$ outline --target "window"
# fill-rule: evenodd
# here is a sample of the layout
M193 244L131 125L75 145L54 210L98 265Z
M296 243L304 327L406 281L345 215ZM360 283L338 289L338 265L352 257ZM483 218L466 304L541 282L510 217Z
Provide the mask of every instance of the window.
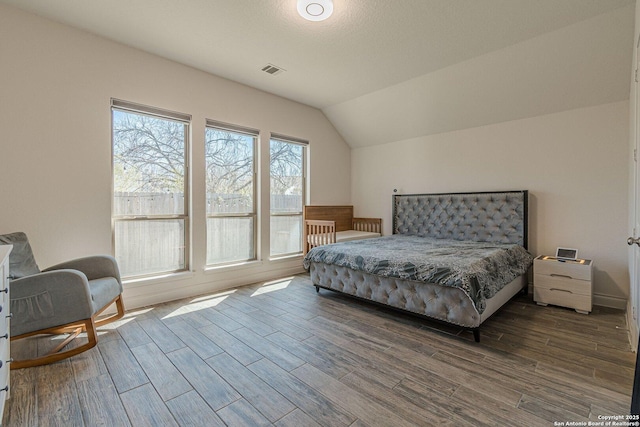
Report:
M151 275L188 269L188 226L189 222L188 203L187 156L190 116L169 112L112 99L113 198L112 216L116 257L123 277Z
M208 121L205 134L207 210L207 265L215 265L247 261L256 259L257 221L255 195L255 156L258 132L234 126Z
M270 256L282 256L296 254L302 252L302 213L305 196L305 183L306 175L305 167L307 142L289 138L272 135L270 142L270 208L271 212L270 225Z

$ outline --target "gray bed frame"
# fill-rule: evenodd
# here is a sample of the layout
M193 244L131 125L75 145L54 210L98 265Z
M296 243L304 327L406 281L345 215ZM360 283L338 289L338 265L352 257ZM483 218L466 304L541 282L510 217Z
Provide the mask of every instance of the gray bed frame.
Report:
M528 241L528 190L508 191L393 195L393 233L445 239L518 244L527 249ZM479 313L469 296L460 289L437 284L417 282L390 277L383 277L334 265L312 262L309 269L312 282L318 293L321 288L338 292L437 321L453 324L472 331L476 342L480 340L479 328L482 323L519 292L527 292L528 281L526 274L518 277L489 299L483 312Z

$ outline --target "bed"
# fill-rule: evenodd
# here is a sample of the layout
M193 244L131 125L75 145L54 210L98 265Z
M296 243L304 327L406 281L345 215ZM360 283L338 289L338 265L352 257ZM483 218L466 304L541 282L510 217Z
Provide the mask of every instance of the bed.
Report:
M534 258L527 250L528 191L516 191L403 195L393 195L393 235L371 239L331 244L312 248L305 256L303 262L317 291L327 289L471 330L476 341L480 341L480 325L516 294L528 288L527 272Z
M304 224L303 233L303 254L305 254L313 247L339 242L367 239L381 236L381 218L376 218L354 217L354 208L350 205L342 205L338 206L332 205L305 205L303 211Z

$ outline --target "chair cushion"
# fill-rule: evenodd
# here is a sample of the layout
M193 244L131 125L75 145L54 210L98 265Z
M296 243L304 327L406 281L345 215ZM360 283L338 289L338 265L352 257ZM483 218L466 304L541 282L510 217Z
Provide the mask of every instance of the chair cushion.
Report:
M114 277L109 277L105 278L101 278L92 280L89 281L89 285L93 308L93 314L99 311L116 298L121 292L120 283Z
M15 279L39 273L41 272L37 265L26 234L22 232L9 233L11 234L0 235L0 245L14 245L9 257L10 269L9 279Z

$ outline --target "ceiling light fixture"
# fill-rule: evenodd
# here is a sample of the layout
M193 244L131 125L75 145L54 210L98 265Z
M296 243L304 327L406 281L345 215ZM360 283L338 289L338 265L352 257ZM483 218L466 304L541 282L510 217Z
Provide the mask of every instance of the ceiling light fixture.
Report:
M321 21L330 17L333 12L333 0L297 0L297 9L299 14L304 18L310 21Z

